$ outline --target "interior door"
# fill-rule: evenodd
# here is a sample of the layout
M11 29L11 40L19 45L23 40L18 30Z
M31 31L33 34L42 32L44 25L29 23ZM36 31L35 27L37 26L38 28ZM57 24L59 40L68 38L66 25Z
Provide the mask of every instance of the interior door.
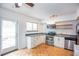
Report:
M1 45L0 43L1 47L1 54L3 54L11 51L17 48L17 44L16 35L16 27L17 29L16 25L16 21L9 20L5 20L3 18L0 22L1 22L0 30L1 28L0 32L2 33L0 33L1 37L1 43L0 41Z

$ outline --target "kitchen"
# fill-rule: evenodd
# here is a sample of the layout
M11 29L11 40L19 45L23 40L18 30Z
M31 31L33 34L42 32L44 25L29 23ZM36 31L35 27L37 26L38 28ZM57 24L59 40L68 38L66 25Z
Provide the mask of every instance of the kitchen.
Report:
M57 31L53 38L54 42L54 45L62 48L66 48L72 50L74 49L74 44L76 44L76 39L77 41L76 34L71 34L72 32L71 33L67 31L71 30L70 31L74 31L75 33L76 28L73 28L77 26L76 25L77 21L72 20L70 21L65 21L57 22L56 24L56 28L54 29L58 30L63 30L61 32L59 31L57 34ZM68 44L69 44L68 40L70 40L74 43L71 44L71 47L73 44L73 47L71 48L70 49ZM68 23L69 23L69 24L68 25ZM75 23L75 24L74 25L74 23ZM74 29L75 30L73 30L73 29ZM57 42L56 43L56 41L57 41ZM67 42L66 43L66 41L67 41ZM57 43L58 43L58 44L57 45Z
M10 4L6 3L2 3L4 4L0 4L0 25L3 29L1 29L0 30L0 34L4 36L1 38L0 36L0 40L5 38L4 37L5 32L9 32L7 31L9 30L5 31L4 29L7 29L4 27L6 26L3 27L1 25L6 23L5 21L9 20L14 21L17 23L16 30L17 28L16 33L16 43L15 41L16 45L14 46L12 46L4 49L0 49L1 53L0 54L4 55L10 51L14 50L15 49L19 49L17 50L24 49L34 49L40 45L43 44L45 44L49 46L54 47L61 48L65 50L74 52L73 56L74 54L75 56L79 55L79 50L77 49L79 49L78 45L79 43L78 38L79 40L78 36L78 32L76 31L79 31L78 25L79 21L79 4L77 3L73 4L75 3L66 4L58 3L59 4L55 3L56 4L50 3L36 3L32 4L31 8L28 3L25 3L18 7L19 4L9 3ZM4 30L2 31L1 33L1 30ZM37 53L39 51L38 49ZM2 22L3 20L3 23L1 23ZM9 22L8 24L10 24ZM12 25L11 27L13 27ZM2 32L3 34L1 34ZM1 44L0 46L1 48Z

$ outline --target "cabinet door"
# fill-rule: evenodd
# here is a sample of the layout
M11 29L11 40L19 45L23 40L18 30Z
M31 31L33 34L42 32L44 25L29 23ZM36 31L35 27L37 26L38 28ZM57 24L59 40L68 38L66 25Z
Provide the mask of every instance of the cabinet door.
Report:
M45 43L46 39L45 41L45 35L40 35L38 38L38 40L39 44L44 43Z
M59 41L58 37L54 37L54 46L59 47Z
M59 37L59 46L60 48L64 48L64 44L65 40L64 37Z
M27 42L27 48L30 49L31 49L31 45L32 41L31 42L32 38L33 37L28 36L27 38L26 36Z
M79 56L79 45L74 45L74 56Z
M54 37L54 46L62 48L64 48L64 41L65 41L64 37Z
M37 36L33 36L32 38L31 47L33 48L37 46L38 42Z

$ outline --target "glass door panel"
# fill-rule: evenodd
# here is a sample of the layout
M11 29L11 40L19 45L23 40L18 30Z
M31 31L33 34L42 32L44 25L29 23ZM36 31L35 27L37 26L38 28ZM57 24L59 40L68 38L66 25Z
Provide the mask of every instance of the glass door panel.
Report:
M16 22L12 21L4 20L0 21L2 22L1 25L1 53L5 53L11 51L11 50L16 48Z

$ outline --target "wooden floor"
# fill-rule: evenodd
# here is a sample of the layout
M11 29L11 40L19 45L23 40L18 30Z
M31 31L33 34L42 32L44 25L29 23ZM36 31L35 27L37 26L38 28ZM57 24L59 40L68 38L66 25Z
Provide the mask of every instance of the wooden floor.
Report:
M51 46L44 44L39 45L38 47L28 50L30 49L23 49L10 53L4 56L73 56L73 52L68 50L62 49L64 48L59 48Z

